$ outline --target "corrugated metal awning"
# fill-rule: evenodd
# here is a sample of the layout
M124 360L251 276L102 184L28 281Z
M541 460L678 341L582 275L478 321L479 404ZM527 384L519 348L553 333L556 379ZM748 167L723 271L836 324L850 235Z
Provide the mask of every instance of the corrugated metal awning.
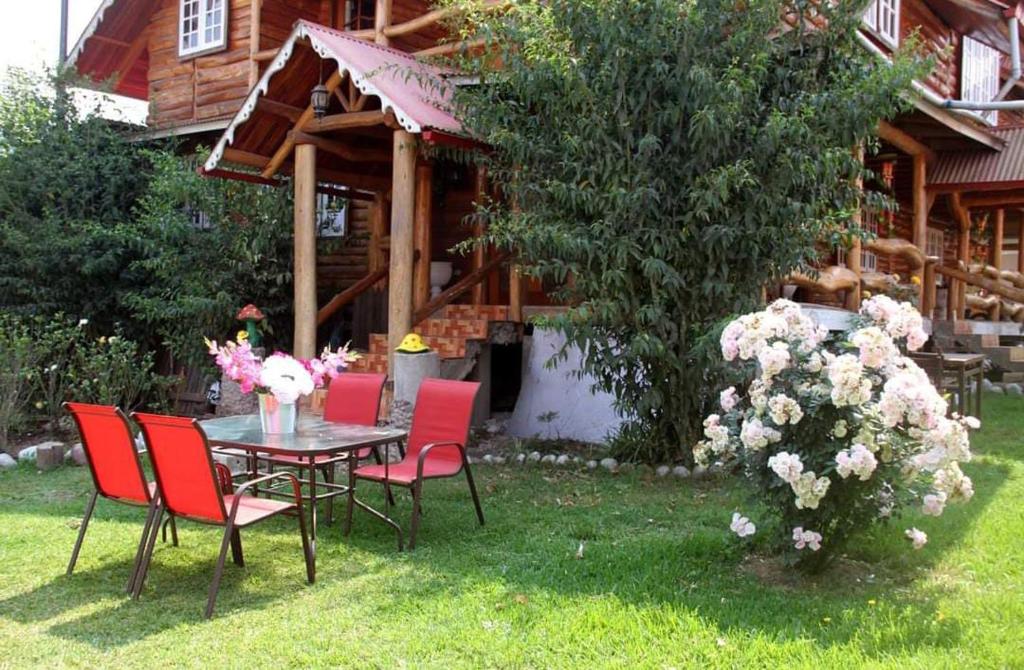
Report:
M961 190L990 190L1002 188L1014 188L1024 185L1024 126L999 129L995 127L989 131L1007 142L1002 151L947 152L940 154L934 166L929 169L928 182L930 187L963 187Z

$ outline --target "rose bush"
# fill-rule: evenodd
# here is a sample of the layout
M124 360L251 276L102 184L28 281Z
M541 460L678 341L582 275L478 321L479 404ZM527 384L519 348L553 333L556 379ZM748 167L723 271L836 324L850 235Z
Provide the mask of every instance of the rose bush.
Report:
M824 569L853 535L894 516L907 505L918 504L926 515L939 516L947 503L966 501L973 495L972 483L959 466L971 458L968 429L979 427L976 418L947 416L948 406L926 375L904 352L919 349L927 340L921 316L912 306L881 295L865 302L850 331L833 335L815 323L793 302L780 299L763 311L747 314L729 323L719 341L724 359L737 365L745 388L729 387L720 393L721 412L704 419L704 438L694 448L694 459L701 464L716 462L741 469L761 502L779 518L775 544L791 563L810 573ZM756 520L737 512L730 527L741 537L753 535ZM928 540L923 532L911 528L904 534L917 550Z

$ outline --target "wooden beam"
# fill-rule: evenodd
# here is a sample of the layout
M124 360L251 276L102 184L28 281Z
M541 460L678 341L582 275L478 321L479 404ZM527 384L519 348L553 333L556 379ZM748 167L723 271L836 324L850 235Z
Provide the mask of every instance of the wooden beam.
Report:
M421 57L448 55L459 52L464 49L468 51L473 49L482 47L486 45L486 41L483 37L477 39L460 41L442 44L432 47L414 52L414 56Z
M391 210L388 313L388 369L393 372L393 352L412 328L413 300L414 233L416 164L418 155L416 136L402 129L393 133L393 166Z
M892 125L885 121L880 121L878 128L878 136L902 151L912 156L924 156L925 160L932 161L935 159L935 153L928 147L902 130Z
M383 29L383 34L389 38L403 36L427 28L460 12L457 7L445 7L428 12L406 22L399 24L387 26Z
M148 44L149 31L146 29L141 32L133 41L114 69L115 77L113 89L115 92L122 84L125 78Z
M316 145L319 149L342 158L347 161L354 162L369 162L388 163L391 159L391 153L374 148L355 149L346 144L339 141L299 131L289 131L289 137L297 144L303 143Z
M525 282L519 265L513 265L509 271L509 319L514 322L518 323L523 321L523 308L525 300Z
M280 48L271 48L270 49L260 50L251 55L251 59L257 62L263 62L273 60L276 56Z
M355 284L334 296L317 314L317 324L322 325L341 308L355 300L360 295L385 278L388 273L388 267L382 267L374 270L362 278Z
M266 166L269 161L268 157L245 151L227 147L223 153L223 160L230 162L257 168L262 169Z
M936 272L951 279L957 280L962 284L970 284L982 288L991 293L1016 302L1024 303L1024 290L990 278L983 275L979 275L964 271L960 269L943 266L936 266Z
M1002 208L1006 206L1011 206L1024 204L1024 193L1020 190L1016 190L1011 192L969 196L962 198L962 203L964 207L970 209L993 208Z
M89 37L89 40L95 40L95 41L123 48L131 47L131 43L118 39L95 33Z
M471 258L471 270L477 270L484 266L486 247L479 242L483 237L485 232L481 220L473 223L473 236L477 239L478 243L474 246ZM486 168L477 165L475 173L475 188L474 203L477 208L484 206L487 192L487 179ZM482 281L473 286L472 302L475 306L484 304L486 292L486 276Z
M854 275L856 279L854 287L847 291L845 298L845 308L855 312L860 309L862 294L861 282L862 272L861 258L862 248L862 239L858 236L852 240L851 246L846 255L846 266ZM862 224L862 209L859 205L853 216L854 225L859 229ZM854 150L855 156L859 162L863 164L864 158L864 147L859 145ZM863 192L863 178L858 177L856 183L858 191Z
M294 293L294 356L308 360L316 355L317 307L316 284L316 186L317 182L316 163L316 146L309 144L302 144L296 147L296 160L294 186L294 266L293 271Z
M281 167L291 152L295 145L293 139L287 138L276 151L262 173L264 177L272 177ZM308 122L314 118L314 114L312 106L308 106L302 114L295 124L293 129L302 129ZM342 75L340 71L335 71L328 79L325 85L329 93L332 93L340 84L342 80Z
M259 80L260 73L259 68L259 61L256 57L260 52L262 27L261 18L263 0L251 0L250 7L250 29L249 36L250 58L250 64L249 85L251 89Z
M991 255L991 265L998 270L1002 270L1002 262L1004 235L1005 210L1001 209L997 209L995 214L993 226L993 233Z
M299 120L304 110L300 108L263 97L257 101L257 109L264 112L287 119L294 124Z
M385 124L387 120L385 112L377 110L337 114L325 116L321 119L308 119L300 127L304 132L313 133L320 133L338 130L367 127Z
M414 270L413 285L414 308L418 310L430 300L430 272L432 256L432 238L431 224L433 204L432 199L433 187L433 169L431 163L421 162L416 169L414 229L415 249L418 254Z
M390 41L385 32L388 27L392 24L392 0L376 0L374 20L374 39L376 43L385 46L390 46Z

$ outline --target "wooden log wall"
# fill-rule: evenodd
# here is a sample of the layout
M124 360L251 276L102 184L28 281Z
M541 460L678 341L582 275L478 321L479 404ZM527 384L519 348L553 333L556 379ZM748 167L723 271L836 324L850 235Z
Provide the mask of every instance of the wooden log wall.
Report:
M179 22L179 0L160 0L159 6L150 20L148 49L150 106L149 125L157 129L185 125L229 117L236 112L249 90L249 41L251 0L229 0L227 49L211 54L183 58L178 56Z

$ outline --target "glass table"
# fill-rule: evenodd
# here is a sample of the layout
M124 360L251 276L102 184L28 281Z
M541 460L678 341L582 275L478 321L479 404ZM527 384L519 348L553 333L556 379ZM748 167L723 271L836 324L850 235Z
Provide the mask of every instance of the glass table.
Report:
M326 482L316 483L316 470L329 462L328 467L334 468L334 459L347 460L350 469L357 467L359 449L401 443L407 438L406 431L388 427L379 427L328 422L318 416L300 415L296 432L292 434L270 434L262 432L259 416L254 414L218 418L199 422L214 452L237 456L239 451L246 453L251 476L258 476L258 458L267 454L293 457L298 461L295 466L308 469L310 476L304 481L309 491L304 497L310 509L310 536L314 559L317 534L317 502L346 494L355 505L392 527L397 532L399 551L404 547L400 525L390 518L390 495L385 495L385 512L381 512L355 497L354 491L347 486ZM385 454L383 460L386 474L390 459ZM263 490L268 496L279 493L272 488Z

